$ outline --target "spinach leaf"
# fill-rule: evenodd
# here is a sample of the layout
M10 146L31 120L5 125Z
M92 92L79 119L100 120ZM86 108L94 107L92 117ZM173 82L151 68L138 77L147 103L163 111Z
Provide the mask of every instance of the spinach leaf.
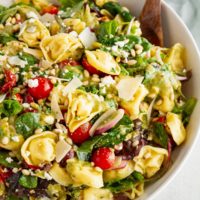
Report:
M127 115L123 115L125 116L120 120L116 126L109 131L108 132L106 135L101 136L101 138L97 143L95 146L95 148L104 147L113 147L115 145L119 144L123 141L125 140L127 134L131 132L132 130L133 125L131 120Z
M85 142L79 147L77 151L77 155L80 161L81 160L89 160L91 153L95 145L101 138L101 136L96 136Z
M0 43L4 45L5 45L9 42L15 40L16 40L16 38L8 34L0 34Z
M186 126L189 122L190 116L192 113L196 105L197 101L197 99L193 97L192 97L188 99L187 100L183 106L179 107L175 107L172 112L173 112L177 114L182 114L182 120L184 125Z
M103 8L107 10L114 16L117 16L115 15L120 14L122 18L125 22L130 22L133 17L129 11L123 9L123 8L119 3L115 2L108 2L104 4L103 7Z
M38 184L38 177L33 176L29 176L23 175L19 178L19 184L24 187L30 189L36 188Z
M10 116L14 116L21 112L23 108L19 102L15 100L4 100L2 104L0 106L0 113L3 114L8 117Z
M166 132L163 124L159 122L157 122L153 124L153 140L158 144L167 149L168 143L168 136Z
M132 131L132 122L128 116L127 115L123 115L125 116L120 120L116 126L109 131L108 132L106 135L96 136L85 142L79 147L77 151L77 155L80 160L89 160L92 150L96 148L103 147L112 147L115 145L120 143L125 139L126 135Z
M109 38L110 36L114 36L115 35L117 31L118 25L117 21L113 20L111 21L105 22L100 24L97 34L97 36L100 42L104 40L106 38L104 37Z
M6 200L28 200L30 198L26 197L19 197L12 195L10 195L6 197Z
M26 53L21 53L23 54L19 54L19 58L25 61L27 61L28 65L33 65L37 63L38 61L33 55Z
M8 162L6 158L10 157L8 152L0 151L0 165L5 167L12 168L19 167L18 163L16 161Z
M106 184L105 187L111 190L111 192L116 193L124 192L129 190L133 188L134 188L136 183L142 183L144 180L144 178L142 174L136 171L134 171L130 176L126 178L115 182L111 182Z
M27 138L33 134L35 129L39 126L39 124L40 114L36 113L32 113L31 112L23 114L17 118L15 122L15 126L17 133L21 134L25 137L23 138Z

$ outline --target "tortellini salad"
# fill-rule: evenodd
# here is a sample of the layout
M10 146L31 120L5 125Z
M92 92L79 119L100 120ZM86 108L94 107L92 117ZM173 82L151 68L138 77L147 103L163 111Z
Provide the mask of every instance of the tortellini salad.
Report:
M114 0L86 0L54 1L54 4L46 0L16 0L10 7L0 6L0 198L7 200L11 199L36 200L48 199L55 200L116 200L119 196L125 199L135 199L143 194L146 181L156 180L158 176L168 169L172 161L171 152L185 141L187 134L186 128L197 100L193 97L186 98L182 92L182 81L189 79L189 72L185 65L185 50L182 44L178 43L169 48L157 46L143 37L140 22L124 7Z

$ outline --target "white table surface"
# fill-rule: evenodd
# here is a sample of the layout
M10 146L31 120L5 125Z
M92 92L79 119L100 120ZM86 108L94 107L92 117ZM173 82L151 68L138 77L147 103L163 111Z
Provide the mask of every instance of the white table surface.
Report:
M153 200L200 200L200 137L195 147L189 157L184 166L176 177L172 180L170 184L159 193ZM185 22L191 31L198 45L200 50L200 0L164 0L167 2L173 7Z

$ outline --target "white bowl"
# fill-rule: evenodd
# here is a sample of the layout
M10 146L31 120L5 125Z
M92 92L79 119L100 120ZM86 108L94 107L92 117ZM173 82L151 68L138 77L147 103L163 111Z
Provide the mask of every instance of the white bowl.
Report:
M192 96L196 97L199 101L200 97L200 55L196 44L190 32L184 23L171 7L163 1L162 4L162 14L163 26L164 32L165 46L169 47L178 42L183 44L186 49L186 65L188 69L192 69L192 78L184 86L184 94L189 97ZM199 115L200 111L200 102L198 102L193 113L191 117L190 122L187 128L187 138L186 142L176 149L173 153L172 160L173 158L173 164L169 171L160 179L156 181L156 182L145 188L145 192L143 196L138 200L149 200L154 198L161 190L167 186L178 173L191 152L194 146L200 131ZM137 16L139 15L144 4L145 0L121 0L121 4L129 8L133 14L133 15Z

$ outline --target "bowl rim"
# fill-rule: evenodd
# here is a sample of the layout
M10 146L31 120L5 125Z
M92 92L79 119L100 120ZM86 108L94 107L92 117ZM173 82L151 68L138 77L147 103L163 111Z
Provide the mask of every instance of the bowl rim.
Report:
M175 170L167 177L165 181L161 183L159 187L150 194L147 198L148 200L152 200L168 186L172 181L180 172L191 154L197 144L198 140L200 140L200 125L199 123L196 134L194 136L192 144L188 150L187 150L185 155L181 160L179 164ZM177 13L168 3L163 0L161 0L161 10L163 6L166 7L167 11L168 9L176 19L183 27L191 40L192 45L200 61L200 52L196 42L192 34L189 29L186 25L185 23ZM145 194L145 191L144 192ZM142 199L142 196L141 197Z

